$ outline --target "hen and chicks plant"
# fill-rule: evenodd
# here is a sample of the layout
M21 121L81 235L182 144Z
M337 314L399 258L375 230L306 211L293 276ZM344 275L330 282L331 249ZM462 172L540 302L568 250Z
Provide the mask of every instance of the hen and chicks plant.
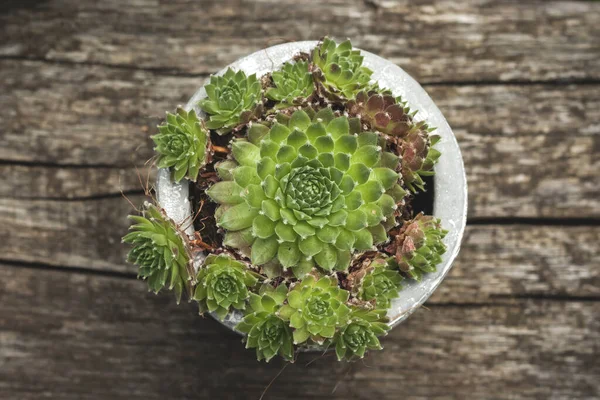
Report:
M387 313L405 281L422 279L423 274L434 272L446 248L443 241L446 232L436 218L419 214L413 217L410 206L415 194L426 189L424 177L432 175L440 153L433 147L439 139L425 121L417 121L405 102L375 81L360 52L347 41L338 44L327 37L308 54L301 54L262 78L229 68L220 76L213 76L205 87L206 96L189 111L179 108L175 114L169 114L154 137L159 167L171 169L174 181L194 181L195 235L190 237L158 206L147 206L142 216L131 216L135 223L123 240L133 246L127 260L139 266L139 273L156 293L166 286L180 298L184 292L199 305L200 313L211 312L220 319L238 319L236 329L245 335L246 348L254 349L258 359L268 361L278 355L292 362L299 347L334 348L339 360L361 359L367 351L381 349L380 337L389 331Z

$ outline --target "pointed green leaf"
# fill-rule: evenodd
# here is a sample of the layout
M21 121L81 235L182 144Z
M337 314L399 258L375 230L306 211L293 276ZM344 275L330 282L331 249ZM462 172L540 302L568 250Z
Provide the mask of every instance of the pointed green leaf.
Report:
M251 258L252 264L257 265L261 265L266 263L275 257L277 253L278 249L278 243L274 236L267 239L257 238L254 242L252 246Z
M234 157L239 164L247 166L255 166L260 158L260 149L252 143L245 141L239 140L235 140L232 145L232 152Z
M277 257L280 262L285 268L290 267L297 265L300 260L302 255L299 249L297 244L293 242L285 242L280 244L278 250Z
M225 229L234 231L250 227L254 219L258 214L258 210L249 206L245 203L241 203L226 210L218 221L217 224Z
M256 237L265 239L271 237L275 232L275 227L276 223L264 215L258 215L254 220L252 225L253 231Z
M218 203L223 204L227 204L232 205L239 204L245 200L240 196L242 189L238 184L232 181L221 181L211 186L206 192L212 200Z
M329 245L324 245L321 251L314 256L315 260L317 264L322 268L327 271L331 271L335 266L337 262L337 252L333 246Z

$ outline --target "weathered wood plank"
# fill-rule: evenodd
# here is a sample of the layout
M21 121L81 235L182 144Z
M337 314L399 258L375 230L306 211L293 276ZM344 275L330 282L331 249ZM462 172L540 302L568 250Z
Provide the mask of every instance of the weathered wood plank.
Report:
M573 227L499 225L495 226L469 226L457 263L434 299L439 302L488 302L496 296L523 296L544 294L550 296L600 296L600 256L597 245L600 241L600 227ZM120 244L120 237L127 231L128 223L125 217L131 210L131 205L119 197L84 201L0 199L0 259L32 263L41 263L59 267L74 267L136 274L136 268L124 262L127 247ZM130 196L134 204L141 204L143 196Z
M79 167L75 168L55 166L51 167L45 166L15 165L0 165L0 174L8 184L0 185L0 197L18 199L50 199L59 200L93 198L112 196L117 196L121 193L141 192L152 185L156 178L156 169L142 168L138 169L132 168L107 168Z
M42 396L66 399L117 399L258 398L268 383L281 370L282 362L256 363L253 352L244 350L239 338L213 321L200 319L192 305L176 306L171 296L157 296L147 293L141 282L82 274L18 268L3 265L0 269L3 277L0 292L2 307L0 322L0 398L38 399ZM511 304L500 304L478 307L442 306L430 305L429 310L420 310L383 340L385 350L371 354L365 361L349 365L336 362L331 353L306 366L317 354L302 354L295 364L288 366L266 394L265 399L323 399L327 398L386 399L474 398L549 399L593 398L599 394L600 365L597 361L600 302L521 301Z
M357 46L381 55L399 64L421 81L488 81L578 79L600 79L600 5L595 2L551 1L542 0L525 2L476 0L467 2L422 0L418 1L347 1L343 0L319 1L272 0L249 2L241 0L226 0L217 2L188 0L165 2L150 0L127 2L112 0L90 6L74 0L37 3L33 6L10 9L0 17L0 55L84 63L110 64L132 68L149 68L166 72L202 74L212 73L238 58L273 44L294 40L314 40L326 35L342 38L351 37Z
M470 217L600 217L600 181L596 172L600 167L598 152L600 145L600 92L597 85L553 86L549 85L448 87L435 85L426 87L448 118L458 137L466 164L470 191ZM184 102L202 82L201 78L169 78L145 71L121 70L103 67L48 65L42 63L9 61L0 61L0 81L4 82L6 89L0 96L0 108L7 112L0 114L1 138L0 161L116 167L131 169L133 165L141 166L152 157L152 147L148 135L153 132L164 111ZM114 187L112 194L117 193L118 181L109 178L106 185ZM13 182L19 179L20 173L9 171L9 179ZM25 173L35 175L36 169Z
M59 201L12 199L0 199L0 252L2 259L33 263L42 263L48 265L136 273L135 267L125 263L126 248L120 243L120 238L126 233L129 223L126 216L133 211L131 206L125 199L118 197L91 200ZM131 196L131 200L136 206L142 204L144 196Z
M544 217L549 218L572 217L600 217L600 175L600 95L600 86L512 86L475 86L461 87L431 86L426 88L448 120L459 142L465 163L469 188L469 217Z
M458 303L485 302L504 297L526 297L530 296L600 298L600 227L533 226L521 225L487 225L475 226L469 225L466 230L461 251L450 273L432 297L431 302L454 302Z
M17 162L82 165L129 168L142 165L153 156L150 134L155 132L155 126L163 118L165 111L174 109L177 104L184 103L203 82L202 78L190 79L166 78L157 80L155 75L151 73L82 66L75 68L59 65L48 66L41 63L22 63L11 61L2 61L0 69L0 80L3 84L3 90L0 94L0 106L5 111L0 116L1 132L0 159Z

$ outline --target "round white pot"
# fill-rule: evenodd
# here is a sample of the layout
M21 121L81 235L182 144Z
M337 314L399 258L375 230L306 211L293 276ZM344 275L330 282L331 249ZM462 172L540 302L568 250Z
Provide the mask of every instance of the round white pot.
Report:
M414 119L428 121L429 125L437 128L436 133L442 137L436 147L442 154L435 166L433 215L441 220L443 227L449 231L444 239L447 249L435 273L426 274L420 282L405 280L401 291L388 311L389 326L396 326L405 319L428 299L449 271L459 251L462 237L465 229L467 210L467 185L463 161L455 136L443 115L423 88L401 68L391 62L371 53L360 50L364 56L364 65L374 71L372 78L383 87L391 89L395 96L400 95L408 104L412 110L419 110ZM284 63L300 52L308 52L317 45L318 41L304 41L277 45L256 52L229 65L233 70L242 70L247 74L255 73L259 76L277 69ZM158 172L156 190L159 204L175 222L182 223L191 219L191 205L189 199L189 182L184 180L180 183L173 182L168 170L163 169ZM185 107L188 111L193 108L202 117L206 116L197 105L198 101L207 95L202 86L191 98ZM232 329L242 316L240 312L231 312L222 323ZM195 269L201 265L204 257L200 254L195 261ZM193 227L188 223L187 233L193 236ZM226 71L227 67L216 74L221 75Z

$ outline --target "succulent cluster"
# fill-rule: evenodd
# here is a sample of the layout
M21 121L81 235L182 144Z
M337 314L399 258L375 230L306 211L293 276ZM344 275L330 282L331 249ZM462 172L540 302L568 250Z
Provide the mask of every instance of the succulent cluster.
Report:
M426 189L423 177L431 175L440 153L433 147L439 139L425 122L417 121L405 102L372 79L373 72L363 64L363 55L347 41L338 44L327 37L308 54L300 54L274 71L260 77L229 69L221 76L213 76L205 87L206 97L196 104L197 111L180 109L169 115L154 138L160 168L170 168L176 181L186 178L194 182L194 205L197 215L194 236L188 237L158 206L147 206L142 216L132 216L135 223L123 240L133 246L127 259L139 266L139 273L156 293L166 285L180 298L183 292L198 303L201 313L209 312L222 320L230 316L238 316L237 330L245 335L246 348L254 348L258 359L268 361L278 355L292 362L299 347L334 348L339 360L361 359L368 350L381 349L379 338L389 331L387 312L407 279L420 280L423 274L434 271L446 249L442 240L446 232L436 218L419 214L413 217L410 205L415 194Z

